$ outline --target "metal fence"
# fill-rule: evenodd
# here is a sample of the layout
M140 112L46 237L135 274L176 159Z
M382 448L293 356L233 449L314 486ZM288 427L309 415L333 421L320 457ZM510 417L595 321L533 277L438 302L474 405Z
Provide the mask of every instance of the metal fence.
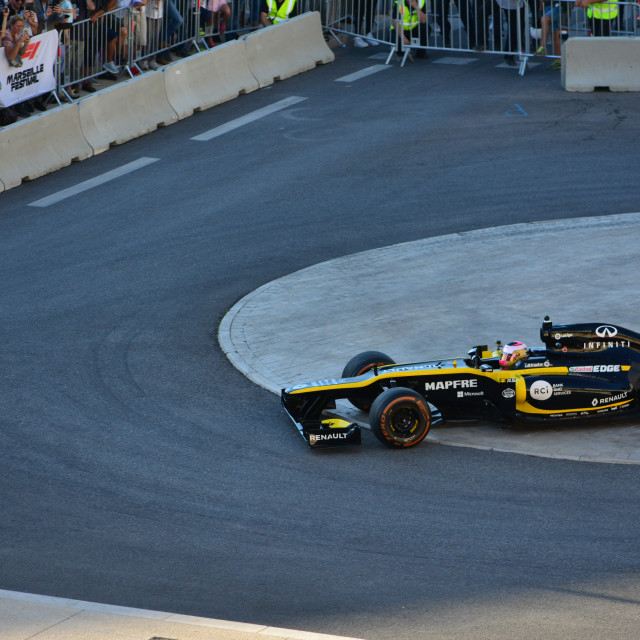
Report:
M640 5L636 2L619 2L617 15L611 20L589 19L586 10L566 0L370 0L298 0L297 12L320 11L326 34L344 47L340 34L350 34L360 46L389 45L388 63L393 56L400 56L403 65L408 57L430 49L457 51L480 51L503 54L506 62L524 73L528 61L535 55L558 59L562 41L571 36L602 35L603 23L607 35L637 37L640 30ZM258 28L260 0L228 0L222 5L219 0L148 0L144 9L134 6L82 19L77 18L70 24L57 24L60 35L60 52L57 63L58 94L69 99L78 97L78 91L92 79L108 73L112 77L126 74L133 76L167 62L173 57L209 49L220 43ZM415 27L407 29L413 19Z
M640 4L636 2L619 2L610 4L617 7L617 16L604 20L588 16L585 8L575 6L572 0L325 0L322 8L323 24L330 36L344 46L339 34L352 34L357 47L384 43L391 47L387 62L395 55L400 56L403 65L408 56L430 49L458 51L480 51L504 55L506 63L519 68L521 75L525 71L527 62L536 55L558 60L562 41L573 36L607 35L625 37L638 37L640 30Z
M132 77L148 69L155 69L178 56L184 56L214 47L230 38L235 38L258 27L260 0L247 0L222 3L218 0L147 0L146 6L133 6L74 21L70 24L58 23L56 27L60 34L60 51L57 63L58 92L67 99L75 98L79 90L94 78L108 74L113 78L126 74Z

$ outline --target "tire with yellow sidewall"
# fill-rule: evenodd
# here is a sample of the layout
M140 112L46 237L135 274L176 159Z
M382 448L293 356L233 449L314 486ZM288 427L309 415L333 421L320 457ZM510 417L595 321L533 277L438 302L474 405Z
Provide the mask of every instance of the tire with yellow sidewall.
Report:
M409 388L395 387L386 390L377 397L370 408L369 421L371 429L378 439L387 446L394 448L405 448L417 445L425 438L430 428L432 419L429 404L423 396Z

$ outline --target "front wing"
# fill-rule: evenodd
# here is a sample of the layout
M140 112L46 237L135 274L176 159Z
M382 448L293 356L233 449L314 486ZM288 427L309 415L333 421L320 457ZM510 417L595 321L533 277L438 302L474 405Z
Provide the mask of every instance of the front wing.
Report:
M359 425L337 418L331 418L312 420L304 420L304 423L297 420L289 411L285 402L285 393L283 390L282 397L282 403L285 410L308 445L315 448L321 448L336 447L361 444L361 429Z

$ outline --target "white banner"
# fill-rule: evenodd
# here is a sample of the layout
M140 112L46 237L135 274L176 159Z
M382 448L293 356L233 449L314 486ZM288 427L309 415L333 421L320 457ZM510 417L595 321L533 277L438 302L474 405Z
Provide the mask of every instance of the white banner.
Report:
M56 87L54 65L58 52L58 32L54 30L32 37L25 53L22 57L22 67L15 67L9 64L4 48L0 50L0 107L7 107L39 95L53 91Z

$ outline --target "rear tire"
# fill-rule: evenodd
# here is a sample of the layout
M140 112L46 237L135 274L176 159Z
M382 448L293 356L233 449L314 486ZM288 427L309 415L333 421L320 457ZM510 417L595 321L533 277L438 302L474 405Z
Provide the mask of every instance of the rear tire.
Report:
M425 398L411 389L399 387L394 387L386 390L377 397L371 407L369 419L371 429L378 439L387 446L394 448L403 448L415 446L425 438L431 426L431 411Z
M342 373L342 378L356 377L365 373L373 369L377 366L390 365L395 364L394 360L384 353L377 351L367 351L354 356L345 366ZM370 389L365 391L360 395L347 398L351 404L362 411L368 411L379 392Z

